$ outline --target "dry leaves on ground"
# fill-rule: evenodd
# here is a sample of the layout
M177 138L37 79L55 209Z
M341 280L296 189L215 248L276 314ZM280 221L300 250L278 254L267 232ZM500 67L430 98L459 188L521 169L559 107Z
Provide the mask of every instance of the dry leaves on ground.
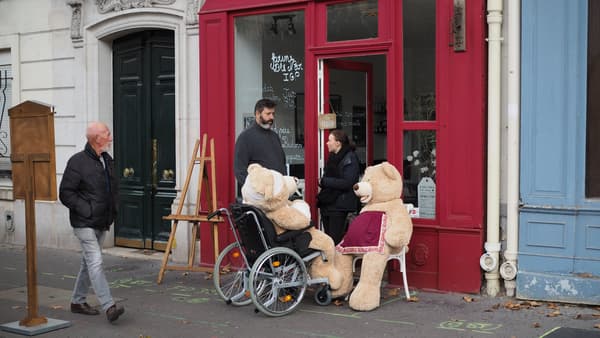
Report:
M394 288L392 289L388 289L385 297L383 298L389 298L398 296L400 293L398 288Z
M600 329L600 322L599 324L595 324L594 327L594 328L599 329Z
M549 317L556 317L562 314L561 313L561 312L557 310L556 310L552 312L547 314L546 316Z
M474 302L477 300L473 298L468 296L463 296L463 300L468 303Z
M419 298L414 296L412 296L406 300L409 302L419 302Z
M537 322L534 322L532 325L532 327L537 328L541 327L541 324Z
M63 309L63 306L61 305L55 305L51 306L51 309L57 310L58 309Z
M343 306L344 304L345 303L341 300L339 299L337 299L333 301L333 304L336 306Z

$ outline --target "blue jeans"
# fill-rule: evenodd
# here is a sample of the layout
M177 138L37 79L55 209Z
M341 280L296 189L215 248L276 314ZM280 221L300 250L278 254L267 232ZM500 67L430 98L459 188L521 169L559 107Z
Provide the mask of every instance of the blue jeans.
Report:
M75 236L79 239L82 249L82 257L80 269L77 277L72 297L72 303L79 304L85 303L90 285L91 284L104 312L114 304L103 269L102 251L101 248L107 231L104 231L85 227L87 228L73 228Z

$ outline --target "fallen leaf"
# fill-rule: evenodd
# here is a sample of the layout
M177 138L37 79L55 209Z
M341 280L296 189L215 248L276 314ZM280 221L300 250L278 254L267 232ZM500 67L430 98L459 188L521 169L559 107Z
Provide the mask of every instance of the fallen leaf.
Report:
M532 326L532 327L537 328L541 327L541 324L537 322L534 322Z
M387 293L388 296L390 297L394 297L399 295L399 289L395 288L396 289L389 289Z
M600 329L600 322L599 324L595 324L594 327L595 328Z
M59 305L55 305L51 306L51 309L57 310L58 309L63 309L63 306Z
M417 297L412 296L406 300L409 302L419 302L419 298Z
M584 317L580 314L578 314L573 318L576 319L581 319Z
M16 305L18 306L12 306L11 308L14 310L20 309L22 307L20 306Z
M504 306L505 308L511 310L519 310L521 309L521 305L517 303L513 303L510 301L509 301L504 304Z
M470 303L475 301L472 297L466 296L464 296L463 299L465 302Z
M341 306L345 303L341 300L339 299L337 299L333 301L333 304L336 306Z
M548 317L556 317L560 315L561 315L560 311L556 310L557 311L554 311L546 315Z
M223 274L231 272L231 267L229 264L221 268L221 274Z
M498 309L502 306L500 305L502 304L498 303L494 305L493 304L492 309Z
M547 306L548 308L553 309L559 309L559 306L553 303L548 303Z

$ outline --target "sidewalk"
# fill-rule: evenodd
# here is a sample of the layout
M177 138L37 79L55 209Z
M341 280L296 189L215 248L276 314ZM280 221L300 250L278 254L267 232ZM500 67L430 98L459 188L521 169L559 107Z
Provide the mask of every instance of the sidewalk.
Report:
M526 302L504 297L492 298L465 294L424 292L412 290L413 302L406 302L400 289L383 289L381 307L371 312L354 312L344 302L323 307L315 304L311 291L307 293L297 311L283 317L273 318L254 312L254 306L235 307L226 305L214 291L212 279L203 273L185 273L167 270L162 285L155 284L163 254L148 251L117 248L106 250L104 257L104 265L114 298L125 307L126 313L113 324L109 323L104 315L90 317L69 312L70 294L79 265L80 256L78 252L53 249L38 248L38 292L39 314L49 318L70 321L70 327L43 334L39 337L290 337L539 337L600 337L600 307L594 307L538 302ZM0 244L0 324L21 320L27 315L25 249L21 247ZM6 331L0 331L0 337L23 337ZM93 294L88 301L93 307L98 304Z

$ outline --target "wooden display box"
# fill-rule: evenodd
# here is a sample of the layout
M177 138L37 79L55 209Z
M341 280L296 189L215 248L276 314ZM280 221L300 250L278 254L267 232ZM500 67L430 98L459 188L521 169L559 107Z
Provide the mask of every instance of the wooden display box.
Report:
M28 179L30 178L27 172L27 161L32 161L33 170L34 200L40 200L53 201L57 200L55 149L54 120L54 111L53 106L33 101L25 101L13 107L8 110L10 121L12 173L13 179L13 194L15 199L25 199Z

